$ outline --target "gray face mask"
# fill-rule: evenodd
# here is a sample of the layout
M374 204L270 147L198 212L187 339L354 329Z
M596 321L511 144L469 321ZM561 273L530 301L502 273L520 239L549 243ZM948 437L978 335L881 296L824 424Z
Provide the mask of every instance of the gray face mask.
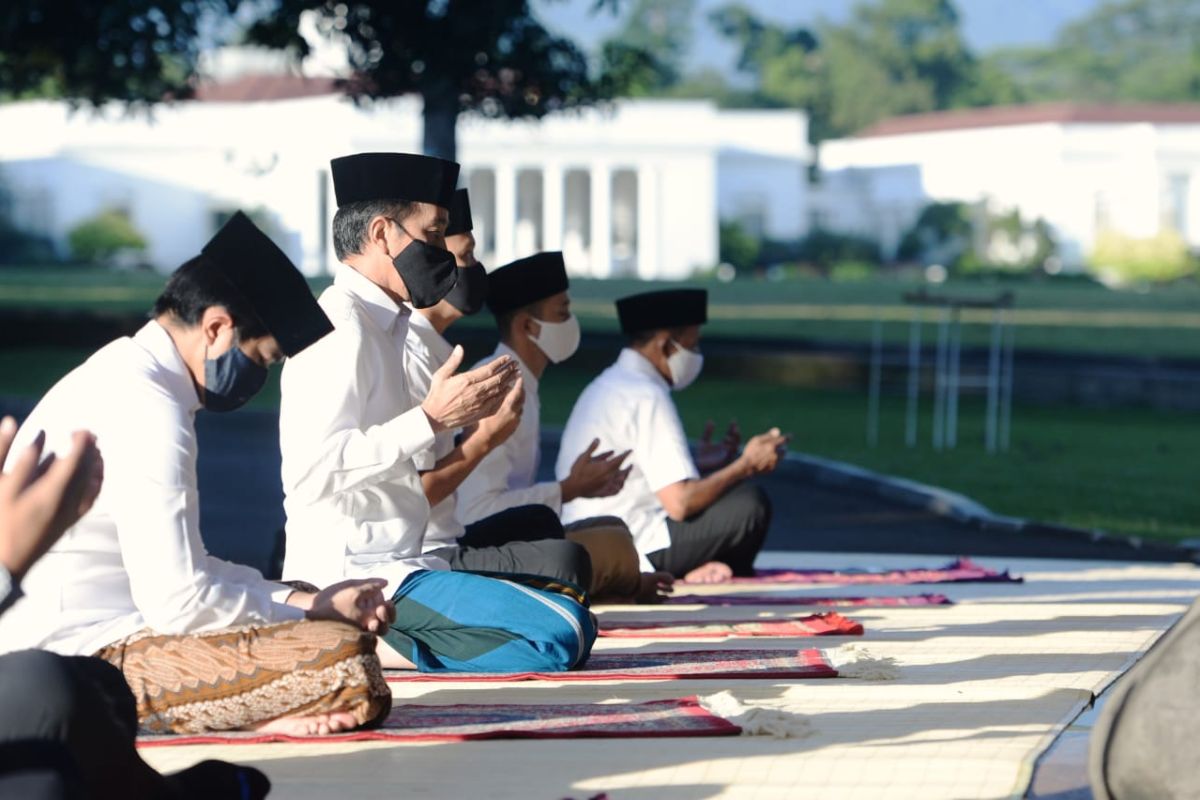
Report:
M248 357L235 343L228 351L214 359L205 359L205 380L203 406L206 410L217 412L228 412L241 407L263 388L268 376L268 370Z

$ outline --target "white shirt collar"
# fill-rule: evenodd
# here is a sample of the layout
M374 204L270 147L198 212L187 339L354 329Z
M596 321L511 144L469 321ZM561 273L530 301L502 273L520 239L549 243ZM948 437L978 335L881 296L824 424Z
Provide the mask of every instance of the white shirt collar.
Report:
M146 350L165 369L172 379L170 389L184 407L193 412L201 407L201 403L197 388L190 373L167 330L155 320L151 320L132 337L134 342Z
M622 348L616 363L621 369L648 380L665 389L670 390L670 385L667 381L649 360L632 348Z
M513 349L503 342L500 342L495 351L496 355L508 355L514 359L519 366L521 371L525 390L534 394L538 391L539 380L533 374L514 349Z
M409 314L409 323L412 327L431 332L438 333L432 322L423 314L419 312L408 303L403 303L403 310Z
M340 263L334 266L334 284L349 292L362 303L370 319L380 328L388 332L392 332L398 319L402 316L408 316L408 307L398 304L380 287L350 266Z

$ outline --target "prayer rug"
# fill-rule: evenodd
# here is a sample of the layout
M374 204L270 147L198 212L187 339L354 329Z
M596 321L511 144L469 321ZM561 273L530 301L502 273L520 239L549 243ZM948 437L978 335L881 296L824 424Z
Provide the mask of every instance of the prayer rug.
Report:
M446 681L479 681L500 682L534 680L562 681L641 680L652 679L788 679L837 677L837 672L818 649L758 649L754 650L706 650L650 653L638 652L633 653L593 652L583 668L564 672L540 673L421 673L409 670L384 670L388 682Z
M754 577L735 577L728 582L735 584L825 584L848 585L870 584L891 585L951 583L964 582L999 582L1020 583L1025 580L1021 577L1014 577L1006 570L999 572L982 566L962 556L940 567L885 570L852 570L757 569Z
M156 735L139 737L139 747L205 744L253 744L277 742L338 742L380 740L410 742L500 739L603 738L724 736L740 734L740 727L704 709L695 696L651 702L608 704L515 704L395 705L380 728L319 736L304 737L243 731L216 732L197 735Z
M954 604L947 596L940 594L926 594L899 596L859 597L842 597L772 594L695 594L691 595L673 595L665 601L670 604L695 604L711 606L772 605L801 605L878 607L948 605Z
M680 638L771 637L801 637L831 635L863 635L863 627L860 623L833 612L792 619L752 621L738 620L706 620L697 622L673 621L629 621L606 623L601 619L599 635L603 637L628 638L653 638L657 639Z

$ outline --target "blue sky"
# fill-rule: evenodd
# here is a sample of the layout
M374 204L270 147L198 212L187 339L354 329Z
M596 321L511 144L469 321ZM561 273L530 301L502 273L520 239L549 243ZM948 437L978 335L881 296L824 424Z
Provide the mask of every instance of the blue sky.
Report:
M1103 0L958 0L965 36L974 49L982 52L998 47L1027 44L1043 44L1051 41L1063 24L1076 19L1101 4ZM621 21L606 11L591 15L592 0L533 0L538 15L549 28L572 36L589 51L619 27ZM822 19L841 21L847 18L855 0L737 0L753 9L763 18L796 25L814 23ZM723 70L731 70L735 52L706 22L709 12L731 0L697 0L697 18L694 25L695 39L689 61L689 67L716 67Z

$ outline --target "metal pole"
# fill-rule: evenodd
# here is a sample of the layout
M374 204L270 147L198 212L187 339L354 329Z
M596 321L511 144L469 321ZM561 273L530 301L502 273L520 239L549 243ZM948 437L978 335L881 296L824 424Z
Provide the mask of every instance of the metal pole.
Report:
M989 362L987 384L986 437L986 449L988 453L995 453L997 448L997 422L999 402L1000 361L1001 334L1001 323L1000 310L996 308L993 312L992 332L989 353Z
M949 362L950 371L947 392L946 436L945 441L948 449L955 449L957 442L957 426L960 385L961 355L961 311L956 305L953 309L953 319L951 331Z
M936 347L933 424L932 429L932 444L935 450L942 451L944 440L944 427L947 379L948 345L948 334L950 311L948 307L943 312L938 324L938 335Z
M1002 451L1008 452L1010 444L1011 420L1014 374L1015 326L1008 318L1007 311L1003 311L1003 316L1005 327L1006 348L1004 362L1004 375L1002 385L1002 396L1000 430L1000 447Z
M911 448L916 446L917 440L918 410L920 378L921 309L914 306L912 319L910 325L910 337L908 359L908 388L906 430L906 445Z
M872 346L869 381L869 402L867 428L867 440L869 446L875 447L878 443L883 343L882 330L882 320L877 319L873 322L872 337Z

